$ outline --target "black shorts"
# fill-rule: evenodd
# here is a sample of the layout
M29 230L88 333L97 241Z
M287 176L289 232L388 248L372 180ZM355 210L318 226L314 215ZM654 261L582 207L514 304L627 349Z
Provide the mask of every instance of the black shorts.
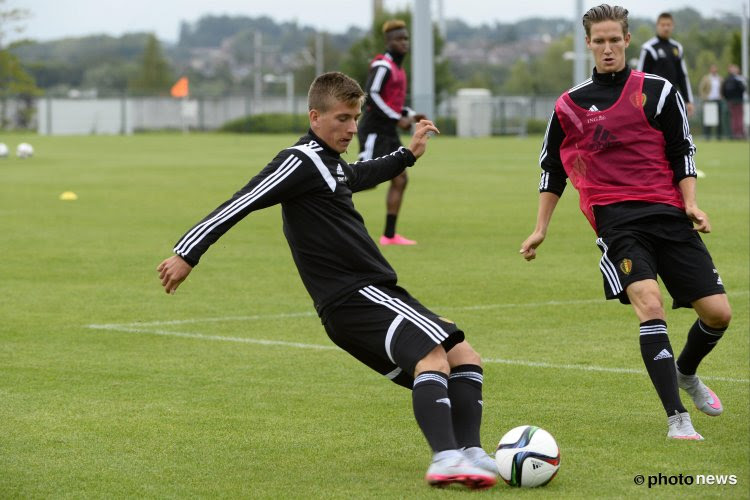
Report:
M360 146L360 151L358 159L361 161L368 160L385 156L395 151L402 146L399 136L395 131L392 133L384 133L376 131L372 131L368 132L360 130L358 135Z
M329 314L324 326L329 337L332 341L364 364L398 384L411 389L413 382L413 375L416 364L438 345L442 345L446 351L464 340L464 333L451 320L439 316L426 308L403 289L397 286L370 285L359 290Z
M658 215L642 218L602 232L596 242L602 252L600 267L603 276L605 296L608 300L617 298L624 304L630 303L625 290L631 283L646 279L657 279L658 274L673 299L673 308L690 307L692 302L706 296L725 293L721 278L704 243L688 218Z

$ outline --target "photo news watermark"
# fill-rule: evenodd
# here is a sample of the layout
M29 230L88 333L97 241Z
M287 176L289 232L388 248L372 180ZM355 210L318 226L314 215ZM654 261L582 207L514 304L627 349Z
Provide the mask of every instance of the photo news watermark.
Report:
M701 474L691 475L687 474L667 475L660 473L657 475L649 475L645 476L640 474L635 475L633 480L636 485L645 485L649 488L657 486L698 485L727 485L732 486L737 484L737 476L734 474Z

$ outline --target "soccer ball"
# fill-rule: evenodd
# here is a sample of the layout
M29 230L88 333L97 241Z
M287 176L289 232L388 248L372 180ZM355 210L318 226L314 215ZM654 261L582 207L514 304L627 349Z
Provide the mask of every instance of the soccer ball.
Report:
M21 143L17 146L16 153L17 157L22 158L28 158L33 156L33 148L30 144L26 143Z
M559 449L555 440L550 433L536 426L524 425L515 428L507 432L500 441L496 450L495 457L501 476L506 483L512 486L532 487L545 485L553 479L560 467L560 456Z
M6 144L4 143L0 143L0 156L1 158L5 158L8 156L9 152L9 150Z

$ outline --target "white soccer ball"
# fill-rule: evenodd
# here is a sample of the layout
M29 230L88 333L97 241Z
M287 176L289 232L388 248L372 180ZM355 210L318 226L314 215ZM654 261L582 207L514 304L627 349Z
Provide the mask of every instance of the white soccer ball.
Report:
M20 158L28 158L33 156L33 147L29 143L20 143L17 147L16 152L16 156Z
M495 457L501 476L505 482L511 486L533 487L546 485L555 477L560 465L560 456L559 449L555 440L550 433L536 426L524 425L515 428L507 432L500 441L496 450Z

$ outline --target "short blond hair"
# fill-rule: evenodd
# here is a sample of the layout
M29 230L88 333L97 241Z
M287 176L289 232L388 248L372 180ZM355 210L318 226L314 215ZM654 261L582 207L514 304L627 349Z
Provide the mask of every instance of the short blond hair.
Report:
M341 72L329 72L320 75L314 80L310 87L308 94L308 106L309 110L315 109L322 113L327 111L333 106L335 102L343 102L355 106L361 106L364 98L365 94L360 86L355 80Z
M402 20L395 19L391 19L384 22L382 28L382 32L385 34L395 30L402 29L406 29L406 23Z
M627 35L629 27L628 18L628 10L620 6L613 6L606 4L602 4L589 10L583 15L582 22L587 36L590 37L591 25L605 21L615 21L620 23L623 31L623 35Z

